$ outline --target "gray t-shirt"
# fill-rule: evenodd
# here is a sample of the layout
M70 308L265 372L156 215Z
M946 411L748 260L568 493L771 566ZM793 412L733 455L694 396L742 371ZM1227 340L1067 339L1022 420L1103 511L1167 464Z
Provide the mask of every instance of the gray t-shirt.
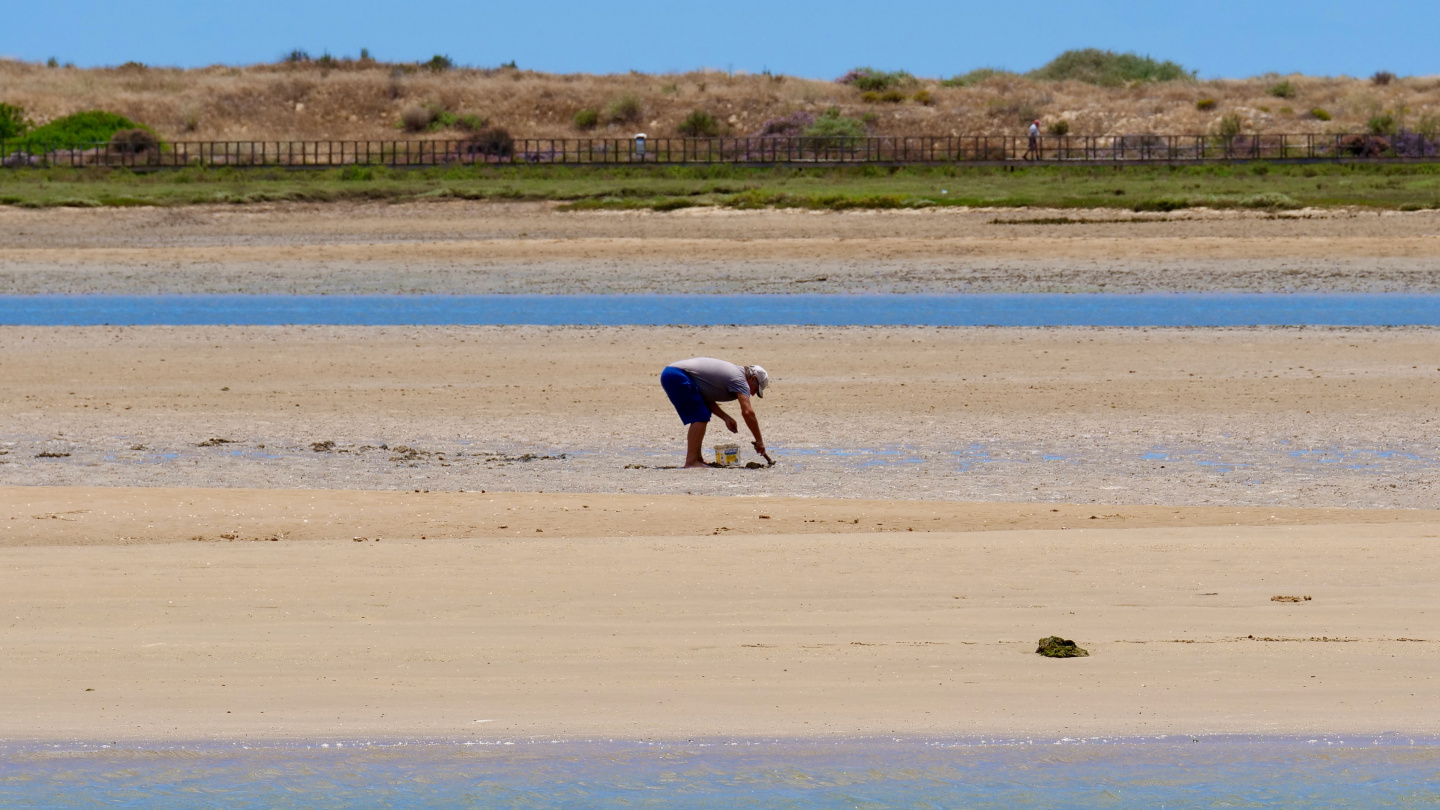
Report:
M670 365L685 371L693 379L706 399L712 401L732 401L737 399L737 393L749 396L750 391L743 367L715 358L699 357L676 362Z

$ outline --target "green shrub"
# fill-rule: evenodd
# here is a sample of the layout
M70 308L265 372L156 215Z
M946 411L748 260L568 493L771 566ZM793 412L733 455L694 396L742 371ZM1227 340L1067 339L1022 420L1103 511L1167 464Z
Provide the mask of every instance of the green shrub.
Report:
M447 56L437 54L422 65L431 72L440 73L452 69L455 63Z
M1267 92L1272 96L1285 99L1293 99L1297 95L1297 91L1294 85L1288 80L1284 80L1268 88Z
M1103 86L1118 86L1130 83L1141 83L1194 80L1196 74L1171 61L1159 62L1148 56L1143 57L1133 53L1116 54L1110 50L1088 49L1066 51L1044 66L1027 74L1032 79L1059 81L1076 81Z
M1371 79L1372 83L1381 86L1388 85L1397 78L1396 74L1387 70L1381 70L1372 75Z
M905 71L880 71L867 67L860 67L852 70L836 81L840 83L853 85L861 91L874 92L882 92L913 83L915 79L913 75Z
M941 81L940 85L948 87L964 87L975 86L995 77L1013 75L1011 73L993 68L979 68L964 74L960 74Z
M1435 140L1440 131L1440 117L1429 113L1422 115L1412 130L1428 140Z
M1368 132L1373 135L1387 136L1394 135L1399 128L1399 123L1394 115L1388 112L1383 112L1370 117L1366 125Z
M1208 97L1197 100L1196 104L1196 108L1202 111L1211 110L1217 106L1217 100Z
M893 89L884 91L867 91L861 94L862 101L866 103L900 103L904 101L906 97L904 93L898 90Z
M303 49L296 48L283 57L284 62L292 64L306 63L311 61L310 55Z
M488 117L476 114L465 114L457 117L453 126L468 132L476 132L483 129L488 125L489 121Z
M593 108L582 108L576 112L573 118L573 123L576 128L582 130L590 130L595 128L599 123L599 112Z
M718 135L720 130L719 123L714 116L703 110L694 110L681 122L677 128L680 134L689 137L712 137Z
M1330 121L1333 117L1328 111L1317 106L1310 111L1310 115L1314 118L1321 121Z
M439 105L432 104L430 107L434 116L429 129L433 131L448 128L457 125L459 119L456 114Z
M931 91L927 89L920 89L914 93L912 97L915 102L924 106L933 106L936 101Z
M21 106L0 102L0 140L8 140L20 137L26 133L33 124L26 118L25 111Z
M19 144L22 148L38 149L47 148L67 149L109 142L115 133L124 130L149 129L119 114L96 110L80 112L54 120L45 125L31 130L20 139Z
M838 109L833 107L826 110L801 132L803 136L810 137L836 138L847 144L866 135L866 125L860 120L842 115Z
M624 94L610 101L605 110L605 120L614 123L636 123L643 117L643 105L639 98L632 94Z
M1242 117L1237 113L1231 113L1221 117L1217 123L1215 129L1217 136L1223 139L1230 139L1235 137L1242 133L1244 128L1244 122Z
M1050 124L1048 128L1048 133L1053 136L1059 137L1063 137L1068 135L1070 131L1070 123L1062 119Z

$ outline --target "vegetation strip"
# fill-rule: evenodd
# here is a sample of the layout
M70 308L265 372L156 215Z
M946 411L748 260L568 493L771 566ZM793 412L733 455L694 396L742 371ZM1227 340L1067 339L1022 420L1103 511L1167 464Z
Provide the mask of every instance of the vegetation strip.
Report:
M1011 208L1108 209L1163 213L1188 208L1245 209L1279 211L1310 207L1357 206L1404 211L1440 208L1440 165L1256 165L1133 168L1032 167L1015 171L982 167L925 167L757 168L726 166L676 167L464 167L400 170L363 166L295 173L284 169L186 169L161 173L136 173L123 168L43 169L0 173L0 204L24 207L104 207L347 201L401 202L450 199L556 201L562 210L641 210L662 212L706 205L738 209L793 208L817 210L912 209L950 206Z

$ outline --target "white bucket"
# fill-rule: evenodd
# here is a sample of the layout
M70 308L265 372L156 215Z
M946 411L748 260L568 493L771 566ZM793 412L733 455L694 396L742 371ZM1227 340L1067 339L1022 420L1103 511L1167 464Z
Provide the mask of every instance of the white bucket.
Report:
M714 445L715 463L721 466L730 466L739 462L739 455L740 449L738 444Z

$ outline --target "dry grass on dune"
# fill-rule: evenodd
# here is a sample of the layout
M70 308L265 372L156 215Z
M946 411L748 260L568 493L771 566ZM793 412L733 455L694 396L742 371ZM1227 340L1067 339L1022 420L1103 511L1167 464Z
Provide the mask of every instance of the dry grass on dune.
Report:
M146 123L167 140L382 139L404 137L457 138L462 134L453 128L417 136L404 133L397 126L406 109L435 104L457 114L476 114L520 137L578 137L586 135L572 123L576 112L587 107L602 112L595 136L622 137L642 129L653 136L676 136L679 123L694 110L705 110L718 118L724 134L753 134L767 118L837 107L850 116L870 114L877 134L1017 134L1029 116L1069 121L1071 134L1189 134L1213 131L1222 115L1238 115L1250 132L1322 133L1364 131L1371 116L1388 112L1412 126L1440 120L1440 78L1401 78L1383 86L1364 79L1287 77L1295 92L1290 99L1270 94L1280 78L1142 84L1111 89L1072 81L1050 82L1003 74L967 87L948 87L935 80L915 80L900 103L866 102L858 89L831 81L711 72L675 74L559 75L511 69L453 69L438 73L371 62L298 63L182 70L136 66L97 69L51 68L37 64L0 61L0 101L23 106L37 124L84 109L106 109ZM605 124L605 106L628 93L639 100L640 116L633 122ZM915 91L929 90L931 104L916 102ZM1310 113L1319 107L1334 118L1325 122ZM1216 101L1208 110L1196 108L1202 98Z

